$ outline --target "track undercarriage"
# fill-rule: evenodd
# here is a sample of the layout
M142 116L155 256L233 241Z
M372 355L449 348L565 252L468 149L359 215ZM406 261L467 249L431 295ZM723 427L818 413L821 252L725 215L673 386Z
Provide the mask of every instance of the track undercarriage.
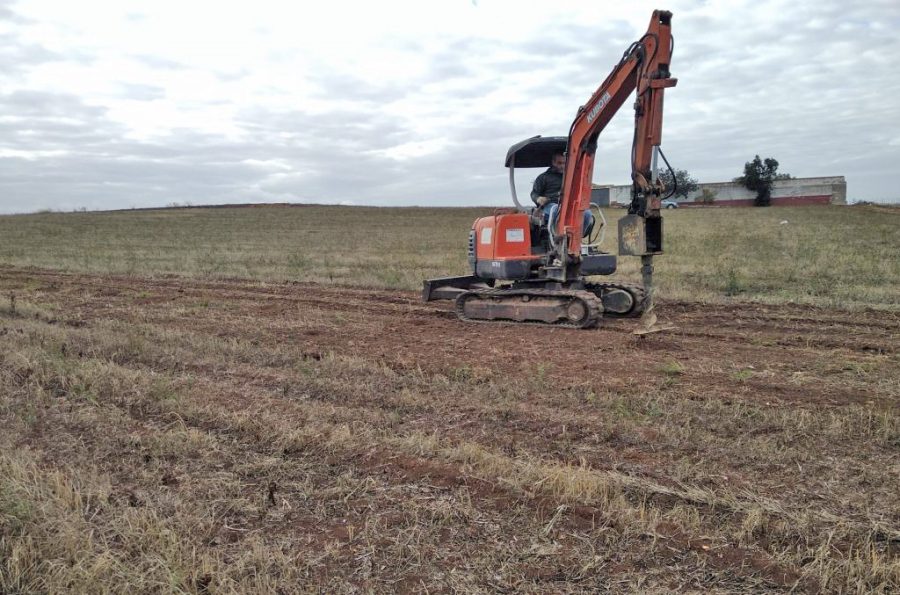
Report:
M583 283L576 287L558 289L532 288L516 286L503 288L485 288L458 289L455 297L456 311L459 318L464 321L491 322L513 321L523 323L546 324L576 328L589 328L597 325L601 318L628 318L640 316L644 310L645 296L643 288L636 285L605 282L601 283Z

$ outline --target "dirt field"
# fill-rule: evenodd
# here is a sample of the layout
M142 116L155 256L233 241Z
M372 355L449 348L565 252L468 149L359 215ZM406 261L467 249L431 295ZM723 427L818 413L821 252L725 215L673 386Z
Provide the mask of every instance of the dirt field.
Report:
M677 330L641 339L629 334L635 321L613 321L594 331L459 323L446 304L422 304L414 292L290 283L80 275L0 266L0 592L39 591L322 592L763 592L894 592L900 588L900 312L866 310L846 311L810 307L662 302L658 312Z

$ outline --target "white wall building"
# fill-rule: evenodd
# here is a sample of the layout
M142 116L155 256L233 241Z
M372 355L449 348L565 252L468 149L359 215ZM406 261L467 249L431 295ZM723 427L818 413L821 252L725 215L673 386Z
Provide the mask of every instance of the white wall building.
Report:
M797 178L773 182L771 203L773 206L788 205L846 204L847 186L844 176ZM720 182L716 183L700 183L699 189L689 194L687 198L679 198L679 203L685 206L752 206L755 198L755 193L734 182ZM631 200L631 185L594 185L593 200L602 204L607 200L611 203L628 204Z

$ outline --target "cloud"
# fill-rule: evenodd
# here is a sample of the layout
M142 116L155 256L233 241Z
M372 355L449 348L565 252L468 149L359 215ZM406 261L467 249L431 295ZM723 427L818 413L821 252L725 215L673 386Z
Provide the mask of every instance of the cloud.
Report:
M152 85L128 83L121 83L122 94L130 100L139 101L150 101L165 98L165 89L161 87Z
M502 164L509 145L529 136L565 134L575 113L646 25L650 10L629 5L606 10L567 4L558 11L521 4L514 14L493 3L446 5L429 12L413 2L402 8L363 9L358 26L345 18L352 5L329 4L306 35L299 35L280 5L218 11L219 19L200 30L191 24L207 7L192 7L186 15L162 3L140 11L54 8L34 0L0 5L0 212L81 208L122 208L183 203L290 201L366 204L508 204L507 173ZM738 1L707 3L685 0L673 8L676 43L672 69L680 84L667 92L663 147L672 164L704 180L730 180L754 154L776 157L792 175L847 175L850 198L883 199L893 195L893 170L900 155L900 103L889 100L900 92L900 77L891 66L900 44L893 34L900 22L900 5L882 1L849 6L840 2ZM594 181L612 183L627 181L633 117L629 100L599 139ZM520 192L524 192L537 171L520 172Z
M186 65L180 62L163 57L145 54L132 54L130 57L137 62L154 69L161 70L178 70L187 69Z
M12 0L0 0L0 23L5 22L20 22L23 20L11 7L13 3Z
M25 71L37 64L54 61L63 60L63 55L51 51L39 44L33 43L24 43L15 35L7 33L0 33L0 68L7 76ZM0 11L5 9L0 5ZM2 19L2 11L0 17Z

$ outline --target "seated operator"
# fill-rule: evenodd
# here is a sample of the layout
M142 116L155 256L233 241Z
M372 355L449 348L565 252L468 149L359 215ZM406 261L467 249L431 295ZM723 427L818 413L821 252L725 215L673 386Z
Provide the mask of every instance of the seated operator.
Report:
M565 166L565 156L561 154L553 154L549 168L535 179L531 196L533 201L541 211L544 224L551 228L556 224L559 211L559 203ZM594 220L588 208L583 214L583 236L587 236L591 233Z

